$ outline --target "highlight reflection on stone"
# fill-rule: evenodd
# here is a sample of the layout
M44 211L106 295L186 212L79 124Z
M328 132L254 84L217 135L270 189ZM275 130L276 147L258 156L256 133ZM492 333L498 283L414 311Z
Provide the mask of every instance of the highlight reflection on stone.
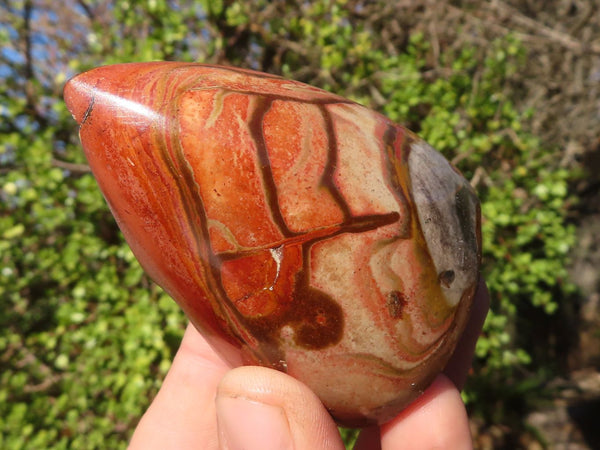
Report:
M222 356L234 364L259 364L287 372L312 388L340 424L358 426L385 422L414 400L444 367L464 327L477 281L480 261L480 224L478 199L468 182L436 151L411 132L375 112L343 98L303 84L262 73L227 67L165 62L127 64L97 68L73 78L65 88L65 101L80 126L80 137L94 175L124 235L144 268L181 306L190 319Z

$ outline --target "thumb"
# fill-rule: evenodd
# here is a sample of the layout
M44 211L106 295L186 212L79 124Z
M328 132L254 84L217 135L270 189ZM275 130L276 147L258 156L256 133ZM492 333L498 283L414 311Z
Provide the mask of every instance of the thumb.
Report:
M335 423L314 393L306 386L288 375L268 368L249 366L232 369L222 379L218 387L216 399L216 409L220 448L224 450L255 449L267 450L274 449L344 449Z

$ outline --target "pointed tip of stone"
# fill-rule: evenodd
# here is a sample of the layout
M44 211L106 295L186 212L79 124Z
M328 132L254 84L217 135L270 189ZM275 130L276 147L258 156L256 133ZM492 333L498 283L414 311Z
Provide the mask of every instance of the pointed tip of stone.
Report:
M82 123L89 110L93 100L94 92L94 87L89 82L89 77L87 72L70 79L66 84L63 91L63 97L67 107L78 124Z

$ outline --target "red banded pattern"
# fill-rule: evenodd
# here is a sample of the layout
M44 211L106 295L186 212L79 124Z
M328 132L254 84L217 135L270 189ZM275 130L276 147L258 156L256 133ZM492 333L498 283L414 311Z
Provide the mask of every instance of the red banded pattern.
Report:
M166 62L125 64L98 68L75 77L65 87L65 101L80 126L80 135L88 161L103 193L132 250L150 276L178 302L195 325L229 362L264 365L285 371L311 386L340 424L355 425L386 422L419 395L445 365L463 329L477 281L480 259L479 203L469 184L443 157L415 135L377 113L348 100L307 85L258 72L226 67Z

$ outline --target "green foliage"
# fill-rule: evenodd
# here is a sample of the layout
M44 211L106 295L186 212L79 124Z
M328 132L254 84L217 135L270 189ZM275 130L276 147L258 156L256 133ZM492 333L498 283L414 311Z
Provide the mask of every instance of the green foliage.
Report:
M56 103L55 110L58 114L55 123L34 134L35 123L25 123L15 131L2 130L2 155L10 162L3 166L12 168L0 177L0 266L0 355L0 447L8 449L33 448L115 448L124 443L146 406L146 399L156 391L168 367L174 348L182 333L183 316L173 302L147 280L131 252L116 231L114 223L91 174L77 175L52 164L52 147L63 129L73 127L62 103ZM10 105L17 111L16 101Z
M516 398L530 388L522 374L527 365L543 379L545 361L539 361L529 327L559 311L572 289L564 267L574 239L573 229L566 224L567 184L573 173L559 166L555 148L545 148L526 131L532 112L517 110L510 78L527 62L524 47L510 35L486 48L445 49L436 60L424 35L415 31L392 51L376 29L386 24L357 18L343 3L321 0L294 6L285 2L209 1L185 2L113 0L102 16L97 2L91 2L90 22L80 21L85 41L61 50L65 55L45 76L44 67L52 62L37 55L2 56L0 103L0 448L124 448L130 433L160 385L181 336L185 320L174 303L145 276L120 235L91 175L78 165L84 162L73 123L60 98L60 89L68 75L96 65L128 61L172 59L230 63L283 74L339 93L379 110L417 132L454 162L476 186L483 204L484 275L492 293L492 309L477 348L479 376L464 396L479 410L486 411L484 393L500 384ZM8 2L14 22L0 26L2 46L26 34L21 2ZM349 446L356 433L345 430L343 434ZM36 72L28 71L28 64L36 65Z

